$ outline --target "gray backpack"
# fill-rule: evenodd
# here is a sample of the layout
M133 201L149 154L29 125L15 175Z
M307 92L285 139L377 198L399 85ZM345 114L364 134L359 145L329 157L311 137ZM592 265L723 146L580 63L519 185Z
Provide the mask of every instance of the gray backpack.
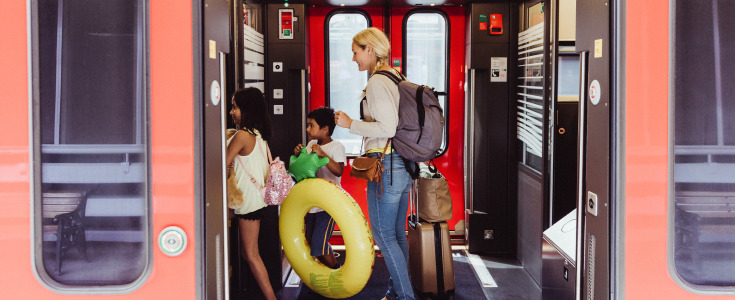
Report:
M408 82L402 74L400 78L389 71L379 71L375 73L386 76L398 85L400 97L398 115L399 120L395 135L392 140L393 147L405 159L415 162L427 161L435 158L441 145L444 131L444 116L436 95L432 88Z

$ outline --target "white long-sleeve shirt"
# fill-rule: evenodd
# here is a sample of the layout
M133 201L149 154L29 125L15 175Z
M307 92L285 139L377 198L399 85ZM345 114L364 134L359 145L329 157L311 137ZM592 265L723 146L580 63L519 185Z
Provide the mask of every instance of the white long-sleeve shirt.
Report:
M378 74L373 74L369 79L364 94L361 99L366 96L368 101L362 102L364 120L353 120L350 129L350 133L365 137L363 150L385 147L387 140L394 136L398 123L398 111L400 95L397 86L391 79L384 75ZM396 71L391 69L394 74L398 75Z

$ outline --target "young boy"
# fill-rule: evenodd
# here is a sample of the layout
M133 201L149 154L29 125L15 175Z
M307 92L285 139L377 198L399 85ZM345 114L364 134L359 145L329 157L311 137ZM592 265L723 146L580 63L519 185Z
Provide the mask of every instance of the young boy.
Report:
M329 157L329 163L317 170L315 177L325 179L341 187L340 183L346 159L345 148L342 143L331 138L335 125L335 111L331 108L323 107L311 111L307 117L307 136L310 141L307 145L307 153L316 153L320 158ZM335 223L329 214L319 207L313 207L305 217L306 237L311 247L311 255L316 257L326 266L332 268L338 268L331 246L328 242L334 229ZM294 153L298 156L304 146L300 144L295 147Z

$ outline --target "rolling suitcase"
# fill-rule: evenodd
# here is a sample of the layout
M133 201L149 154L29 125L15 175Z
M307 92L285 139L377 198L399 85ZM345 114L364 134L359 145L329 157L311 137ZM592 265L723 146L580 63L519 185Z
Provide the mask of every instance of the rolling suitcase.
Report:
M427 222L418 218L416 206L416 193L412 193L411 200L411 213L408 220L409 266L413 286L420 296L430 296L442 299L450 297L453 293L455 288L454 273L449 230L447 222Z

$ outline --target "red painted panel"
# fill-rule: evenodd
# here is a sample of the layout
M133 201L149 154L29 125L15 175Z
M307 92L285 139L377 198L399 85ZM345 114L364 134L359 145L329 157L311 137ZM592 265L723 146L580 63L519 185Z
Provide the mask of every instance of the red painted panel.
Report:
M178 257L168 257L159 250L157 244L154 248L154 268L148 283L141 291L152 297L165 295L170 298L173 289L180 299L196 299L196 256L201 255L194 252L197 246L195 220L194 139L194 120L193 103L198 103L193 96L193 58L192 7L176 1L168 0L150 2L150 34L151 102L150 113L151 117L152 189L153 236L157 237L161 230L170 225L177 225L187 233L189 244L185 252Z
M327 14L335 8L325 7L311 7L309 10L309 60L310 58L309 75L310 88L309 97L309 111L319 107L324 106L326 94L325 59L325 19Z
M651 14L649 11L667 12L668 2L659 0L633 3L628 3L628 9L626 40L627 53L626 60L627 69L626 73L626 105L628 109L626 119L626 166L626 267L626 298L635 299L642 299L650 297L670 297L682 292L669 278L666 261L666 235L667 168L668 56L668 14L662 13ZM646 74L659 74L659 76L651 76ZM654 289L649 287L658 286Z

